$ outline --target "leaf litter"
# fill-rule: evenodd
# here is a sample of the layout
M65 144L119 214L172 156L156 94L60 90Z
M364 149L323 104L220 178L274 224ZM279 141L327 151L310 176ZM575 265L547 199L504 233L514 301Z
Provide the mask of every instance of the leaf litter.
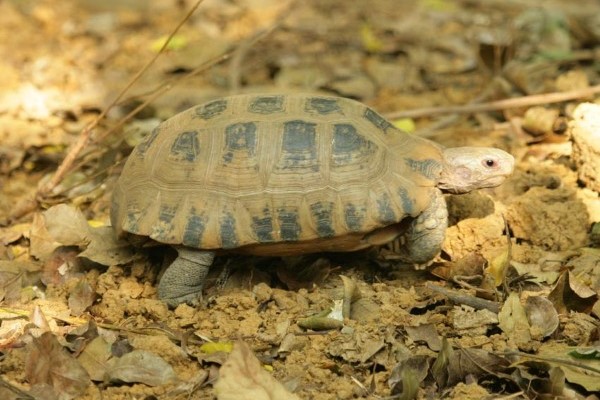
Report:
M91 143L52 190L44 191L67 147L77 141L76 133L109 104L106 93L118 93L144 60L151 59L184 11L152 0L149 4L74 2L3 2L0 15L8 49L0 68L5 77L0 98L0 216L7 221L36 190L45 209L20 223L10 222L0 230L0 366L2 398L94 398L100 390L104 397L161 396L204 398L321 398L474 398L522 395L529 398L588 396L599 390L600 368L597 364L600 313L597 241L593 233L600 220L596 167L600 156L593 137L597 104L576 107L578 97L535 104L492 107L491 100L580 90L592 102L600 79L589 63L600 41L592 12L583 15L570 4L547 4L543 7L439 2L298 2L286 13L287 3L260 0L225 2L209 1L182 28L152 69L133 87L133 94L154 93L163 81L174 89L157 97L143 115L125 124L126 137L104 139L107 127L98 124ZM510 150L520 162L514 176L501 188L448 199L452 222L433 273L393 269L375 255L329 255L321 260L258 261L239 257L229 262L239 268L225 286L209 285L200 308L182 305L171 311L155 297L159 265L171 254L161 247L137 249L115 239L107 225L111 188L121 164L134 142L157 122L196 103L225 94L228 87L246 91L321 91L358 98L386 114L433 106L436 110L400 122L415 134L426 134L447 145L491 145ZM219 65L174 86L174 79L241 42L230 65ZM442 117L445 106L488 106L499 112ZM116 120L144 101L144 96L125 100L110 111L107 125L119 126ZM209 279L218 283L226 260Z

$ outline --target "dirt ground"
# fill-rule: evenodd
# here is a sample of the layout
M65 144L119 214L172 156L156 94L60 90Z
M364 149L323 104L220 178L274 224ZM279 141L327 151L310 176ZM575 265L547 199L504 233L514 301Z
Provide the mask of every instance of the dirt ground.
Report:
M358 1L205 0L160 53L162 44L196 2L191 0L115 1L0 1L0 209L0 399L211 399L504 398L598 398L600 377L600 113L599 92L600 4L594 1ZM157 298L156 284L162 267L174 258L174 250L159 245L140 249L116 240L109 225L112 188L130 151L161 121L194 105L233 93L315 92L358 99L387 117L398 127L446 146L495 146L511 153L517 162L513 175L500 187L446 197L451 220L440 256L423 271L385 259L386 248L352 254L326 254L281 260L233 255L220 257L211 271L200 305L169 308ZM158 54L150 69L133 84L84 142L82 130L112 103L139 71ZM506 103L485 109L475 107L505 99L526 99L545 93L529 103ZM79 144L81 149L65 172L56 173L68 153ZM129 120L122 119L147 99L150 104Z

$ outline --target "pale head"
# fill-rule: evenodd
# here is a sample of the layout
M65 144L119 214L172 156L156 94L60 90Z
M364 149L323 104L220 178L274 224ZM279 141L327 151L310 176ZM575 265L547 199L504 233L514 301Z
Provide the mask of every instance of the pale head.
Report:
M506 152L497 148L475 147L458 147L443 149L443 155L445 160L444 167L438 186L441 189L453 193L465 193L477 189L495 187L499 185L513 172L514 166L514 157Z

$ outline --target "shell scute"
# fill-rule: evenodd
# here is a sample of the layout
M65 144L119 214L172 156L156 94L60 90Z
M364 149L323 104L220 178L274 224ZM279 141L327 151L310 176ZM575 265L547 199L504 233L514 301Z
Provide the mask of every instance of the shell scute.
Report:
M248 111L251 113L262 114L271 114L280 113L285 111L284 100L284 96L280 95L274 96L263 96L257 97L251 101L248 107Z
M236 230L236 220L234 214L231 212L225 212L220 221L220 231L221 247L224 249L229 249L234 248L238 246L238 240Z
M184 161L189 163L193 163L197 159L200 152L200 147L198 139L198 131L184 131L177 136L171 146L169 155L169 159L176 162Z
M439 176L442 169L442 165L438 160L430 159L426 159L418 160L408 157L404 159L406 163L413 171L418 173L428 179L434 179Z
M331 155L334 166L338 166L358 162L364 162L364 158L369 156L375 151L376 145L367 139L362 135L358 133L354 125L350 124L334 124L333 141Z
M206 226L207 218L205 214L198 214L198 213L195 207L191 207L186 225L184 229L182 244L186 246L193 247L197 248L201 246L202 241Z
M378 218L379 222L383 225L392 224L398 220L393 209L392 204L390 197L386 192L377 198L377 204Z
M347 203L344 208L344 218L347 229L351 232L359 232L362 230L364 221L366 214L366 207L362 206L358 206L352 203Z
M280 156L278 167L282 169L307 168L317 171L319 167L317 156L316 137L316 128L317 124L300 120L284 122L283 133L282 150Z
M208 120L218 116L224 112L228 107L228 103L226 99L218 99L220 100L215 100L195 108L195 115L205 120Z
M326 238L335 236L335 231L333 223L333 202L328 202L320 201L310 205L310 209L316 228L319 237Z
M388 129L395 129L393 125L379 114L370 108L366 108L363 115L366 120L385 133L387 133Z
M253 122L242 122L229 125L225 129L225 150L223 156L223 161L227 163L231 162L237 152L241 151L245 152L247 157L253 157L256 153L256 143L257 145L256 137L257 125Z
M329 98L317 97L313 97L306 100L305 108L305 112L311 114L315 114L326 115L335 113L342 114L343 112L341 107L337 99Z
M302 230L299 221L298 209L295 207L287 207L283 208L279 208L277 211L278 215L278 221L280 229L280 239L284 241L295 241L299 240Z

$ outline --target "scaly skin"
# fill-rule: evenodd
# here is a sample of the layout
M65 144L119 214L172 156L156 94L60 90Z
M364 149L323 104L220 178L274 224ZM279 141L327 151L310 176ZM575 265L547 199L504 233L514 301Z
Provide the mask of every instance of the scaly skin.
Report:
M159 298L172 308L184 302L192 305L196 305L201 295L202 288L207 274L215 256L214 252L198 250L179 246L176 249L178 253L178 257L165 271L159 283L158 290Z

